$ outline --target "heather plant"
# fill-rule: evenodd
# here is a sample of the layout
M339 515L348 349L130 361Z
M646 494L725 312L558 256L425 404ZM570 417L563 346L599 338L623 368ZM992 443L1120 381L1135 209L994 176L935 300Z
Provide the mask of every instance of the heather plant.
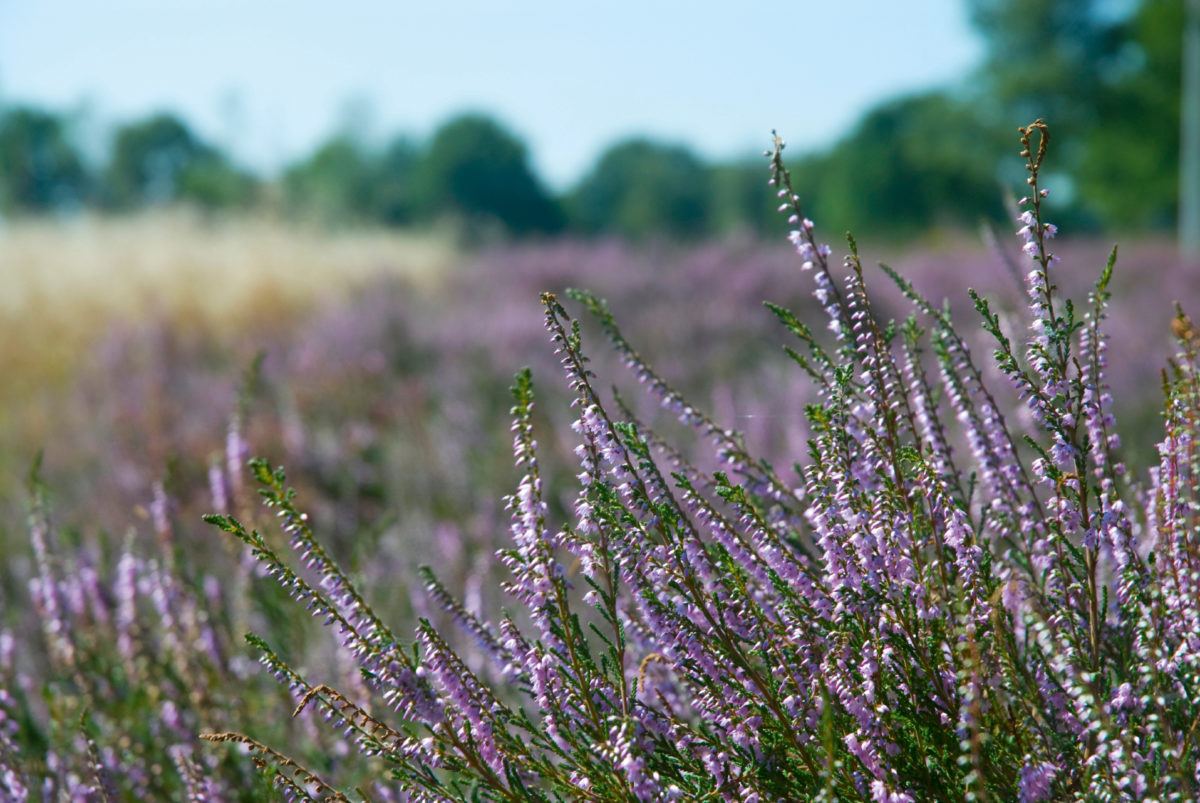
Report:
M939 266L868 288L855 243L838 271L795 198L777 148L771 178L828 328L773 306L797 341L789 350L799 371L760 370L761 335L741 320L741 300L786 282L780 254L711 244L686 253L569 242L491 250L451 277L442 302L416 305L405 286L378 285L357 306L329 310L269 345L260 400L239 402L223 454L209 454L229 401L207 348L165 333L154 338L148 371L133 373L122 342L97 364L97 377L134 374L98 410L121 449L101 459L106 475L144 497L156 456L184 418L190 438L147 504L146 522L122 541L53 528L40 485L33 484L31 611L21 608L19 557L0 585L0 797L259 799L270 784L296 799L447 800L811 799L1191 799L1197 794L1195 462L1190 445L1197 405L1195 328L1180 314L1173 325L1181 353L1164 374L1166 435L1147 483L1136 484L1122 462L1147 444L1119 445L1112 416L1123 365L1155 314L1108 267L1080 311L1064 298L1080 284L1049 249L1057 230L1041 218L1045 128L1022 130L1032 183L1019 212L1029 304L1023 309L1002 293L1008 274L980 275L982 327L954 328L948 310L925 299L960 292ZM512 533L495 568L488 496L498 477L488 422L501 420L484 366L533 348L523 293L558 284L572 263L621 305L623 326L593 294L572 293L649 391L645 400L607 393L597 381L617 366L582 347L585 325L547 294L544 323L567 379L566 400L551 387L534 412L532 379L558 367L547 359L517 377L512 436L522 480L509 502ZM251 465L268 507L259 512L243 476L248 439L293 466L299 493L265 460ZM244 558L190 526L198 504L251 547ZM116 521L128 513L106 489L87 498L93 517ZM338 633L337 644L302 626L289 593ZM266 771L258 776L237 753L200 744L196 734L235 744ZM252 651L282 684L254 671L237 639L249 628ZM688 400L711 389L712 417ZM891 325L898 294L914 315ZM136 419L145 398L160 422ZM990 337L996 359L973 357ZM682 305L697 319L663 320ZM1126 303L1107 308L1114 287Z
M253 666L239 652L226 617L240 608L230 592L249 591L243 583L222 583L212 574L197 575L179 564L166 495L158 485L150 508L158 548L151 552L137 547L131 532L115 549L104 549L53 527L46 489L32 476L29 528L35 568L29 583L32 610L43 636L40 644L27 632L29 616L17 618L10 606L0 636L0 797L7 801L58 800L167 799L183 795L185 778L209 795L232 800L253 800L270 788L228 757L214 756L200 749L197 732L215 724L218 713L241 703L242 696L251 693L250 705L270 706L279 696L253 676ZM288 726L275 730L278 738L293 738Z
M301 566L294 567L273 538L227 514L210 520L243 541L278 584L333 629L361 667L365 684L347 692L307 677L261 638L249 637L263 664L294 694L299 712L316 708L381 775L352 794L249 734L213 731L202 738L242 746L288 798L430 800L915 800L1194 799L1199 789L1200 504L1194 441L1200 402L1200 334L1181 311L1173 321L1180 353L1163 374L1165 434L1146 485L1134 483L1122 461L1108 386L1106 323L1115 248L1082 308L1057 293L1056 226L1044 220L1041 175L1050 135L1039 120L1020 131L1030 193L1019 204L1029 306L1020 322L973 294L983 330L994 340L992 365L981 365L947 313L885 267L916 311L899 325L877 317L854 239L838 273L793 190L776 140L771 173L803 270L811 275L829 327L825 334L779 306L770 308L797 340L787 351L813 385L807 453L790 474L748 454L741 437L687 402L626 340L604 302L573 292L651 395L709 443L721 470L704 472L617 397L602 395L583 348L582 327L553 294L543 295L544 323L572 392L578 483L571 504L560 510L541 459L530 372L517 376L512 433L521 480L509 503L512 545L501 551L512 612L491 615L457 600L431 569L424 572L426 590L487 661L471 660L449 632L423 617L411 636L391 629L320 542L281 470L252 461L266 506L275 513Z

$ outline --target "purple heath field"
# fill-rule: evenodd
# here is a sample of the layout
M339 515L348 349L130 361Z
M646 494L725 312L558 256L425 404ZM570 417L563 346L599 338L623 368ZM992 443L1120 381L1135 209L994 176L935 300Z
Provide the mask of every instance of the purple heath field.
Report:
M1074 239L1053 224L1041 174L1056 154L1041 120L1014 138L1028 175L1005 230L935 236L903 247L823 230L794 191L779 139L763 163L762 186L791 225L787 239L687 241L554 238L459 249L447 237L364 230L328 235L263 219L231 221L160 212L125 218L13 223L0 238L5 281L0 396L0 800L595 801L1192 801L1200 797L1200 335L1200 272L1167 241Z

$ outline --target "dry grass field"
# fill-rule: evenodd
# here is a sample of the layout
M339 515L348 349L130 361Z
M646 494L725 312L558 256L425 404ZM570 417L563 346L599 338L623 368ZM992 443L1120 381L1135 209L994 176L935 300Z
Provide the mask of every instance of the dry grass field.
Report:
M30 408L63 391L90 349L111 327L150 318L169 322L174 331L200 330L209 336L235 338L250 322L277 323L303 314L316 300L351 291L379 275L400 276L416 284L437 283L454 261L454 252L443 237L379 231L359 231L333 235L265 219L209 220L177 210L114 220L90 217L68 222L18 220L0 228L0 377L1 428L36 427Z

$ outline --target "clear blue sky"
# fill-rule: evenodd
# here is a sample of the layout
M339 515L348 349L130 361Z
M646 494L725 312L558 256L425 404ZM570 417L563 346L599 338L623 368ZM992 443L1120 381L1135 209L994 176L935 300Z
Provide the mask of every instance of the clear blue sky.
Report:
M981 42L968 25L963 0L797 0L774 3L532 0L443 2L264 0L0 0L0 103L30 102L63 110L87 109L97 128L162 109L180 112L205 136L253 167L269 172L302 155L340 126L349 125L376 139L402 131L424 138L456 110L491 112L527 142L537 170L553 186L562 188L578 178L608 144L633 133L690 145L707 158L727 158L763 150L774 127L798 150L823 147L845 132L870 104L894 95L952 83L970 71L980 57Z

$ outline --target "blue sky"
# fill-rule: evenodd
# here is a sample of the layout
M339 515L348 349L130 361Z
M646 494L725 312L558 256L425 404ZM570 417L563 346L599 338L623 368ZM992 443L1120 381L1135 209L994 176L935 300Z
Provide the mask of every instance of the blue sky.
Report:
M607 145L633 133L690 145L706 158L722 159L761 151L774 127L798 150L823 147L849 128L869 105L891 96L953 83L969 72L981 56L981 41L969 27L963 0L805 0L782 2L537 1L420 3L355 0L322 3L292 0L0 0L0 103L31 102L61 110L86 110L95 129L163 109L181 112L201 133L253 167L269 172L302 155L338 127L350 127L372 140L403 131L422 138L457 110L491 112L526 141L539 174L559 189L577 179Z

